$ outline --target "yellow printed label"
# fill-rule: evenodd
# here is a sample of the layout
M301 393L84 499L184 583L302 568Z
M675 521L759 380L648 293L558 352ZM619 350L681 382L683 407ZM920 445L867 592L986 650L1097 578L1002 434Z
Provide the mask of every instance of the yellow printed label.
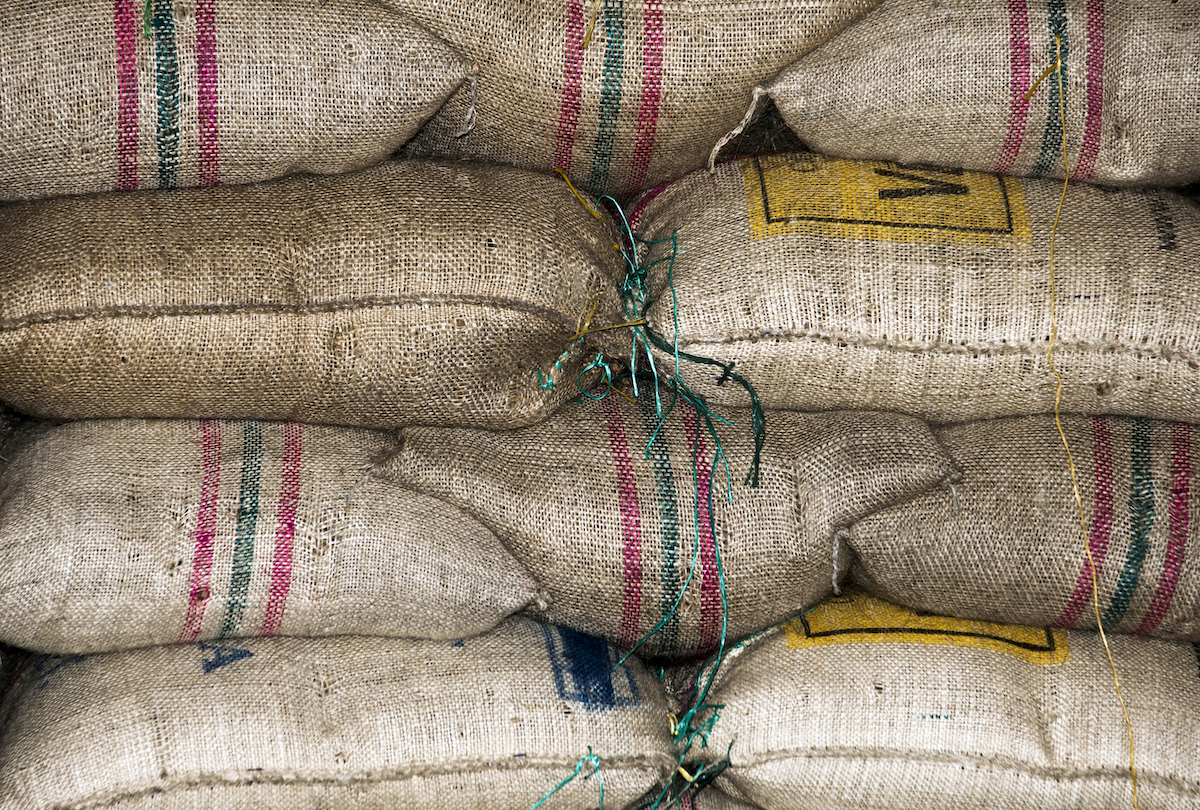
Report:
M754 156L740 162L746 186L751 234L756 239L791 234L901 242L943 242L980 244L1003 240L1030 240L1030 225L1019 181L997 175L961 170L903 166L887 162L838 160L805 153Z
M843 596L828 599L809 612L784 624L789 649L845 644L869 644L892 643L959 646L996 651L1036 664L1057 665L1070 660L1066 631L1056 628L1041 628L962 620L928 614L896 606L857 591L847 590Z

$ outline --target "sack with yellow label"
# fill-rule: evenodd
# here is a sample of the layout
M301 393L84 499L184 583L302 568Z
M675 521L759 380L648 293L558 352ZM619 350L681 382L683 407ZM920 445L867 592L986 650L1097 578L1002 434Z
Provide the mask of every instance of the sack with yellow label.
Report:
M1063 177L1063 118L1066 123L1067 156L1073 179L1118 186L1183 184L1200 179L1200 118L1194 105L1200 90L1200 6L1198 0L1146 3L1129 0L956 0L886 0L877 10L784 70L764 87L791 128L814 150L837 156L933 164L1017 175ZM1061 58L1062 80L1052 71L1030 92L1031 87Z
M1051 334L1049 245L1062 183L829 158L807 153L750 157L718 166L714 174L696 173L640 197L628 211L643 244L650 329L659 335L660 358L670 364L673 351L718 360L718 368L680 361L686 384L715 403L746 406L750 398L719 367L727 365L752 383L765 407L809 410L857 408L901 411L941 423L1052 411L1056 380L1045 360ZM1068 188L1055 248L1056 364L1064 379L1062 411L1196 421L1200 389L1200 273L1200 209L1178 194L1160 191L1116 191L1080 184Z
M621 319L614 280L622 264L611 228L591 215L559 178L506 167L435 161L392 161L359 173L332 176L300 176L249 186L93 195L22 203L0 208L0 400L29 415L53 418L148 417L267 419L383 428L411 424L454 424L504 428L538 421L578 392L574 382L592 358L577 337L582 326L610 325Z
M0 713L0 807L24 810L235 810L444 808L448 810L528 810L544 799L547 810L626 806L648 792L674 765L666 706L659 684L635 657L617 666L619 651L602 641L568 630L514 617L487 634L458 640L385 639L349 635L323 639L282 638L159 647L90 656L34 657L4 693Z
M839 529L879 508L906 500L953 477L954 470L923 422L886 413L767 413L767 439L758 464L758 487L743 484L756 456L751 411L725 408L708 415L662 388L663 421L658 417L652 383L643 382L640 402L632 403L614 391L599 402L583 397L564 406L544 423L513 431L405 428L401 448L380 465L378 474L453 503L489 527L547 591L549 607L538 617L610 639L627 649L655 630L638 652L669 658L709 652L720 644L723 627L730 641L762 629L821 599L846 572L851 556L838 539Z
M406 148L415 156L443 156L507 163L541 171L562 170L582 189L625 196L702 166L713 144L740 119L756 85L878 5L880 0L704 0L382 0L444 38L479 66L477 77L463 84Z
M1200 641L1200 488L1193 482L1200 471L1200 428L1189 424L1117 417L1062 417L1062 425L1070 443L1088 534L1083 533L1063 447L1052 416L1030 416L945 426L934 433L963 473L953 490L929 493L864 518L851 528L846 541L855 551L854 581L875 595L898 603L957 616L1026 624L1096 628L1088 544L1096 569L1101 622L1111 631Z
M1097 633L962 621L902 609L852 590L791 621L748 641L727 655L705 700L718 713L704 745L690 749L705 768L725 766L715 783L730 794L766 808L834 807L855 810L987 810L1032 807L1061 810L1083 807L1110 810L1131 807L1130 743L1105 650ZM1181 809L1200 807L1200 663L1193 645L1125 636L1109 636L1132 726L1140 807Z
M4 46L0 51L0 107L10 112L0 119L0 201L141 188L175 188L257 182L300 172L341 173L379 163L407 141L467 77L471 66L448 45L408 19L365 0L279 0L270 4L235 0L1 0Z

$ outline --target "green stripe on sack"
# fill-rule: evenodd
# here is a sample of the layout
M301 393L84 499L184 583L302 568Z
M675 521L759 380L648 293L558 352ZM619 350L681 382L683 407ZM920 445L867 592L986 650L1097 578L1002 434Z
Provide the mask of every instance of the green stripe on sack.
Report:
M605 53L597 135L593 152L593 160L589 182L591 188L598 191L603 190L608 182L613 153L622 92L622 66L624 51L624 0L605 0L605 17L607 41Z
M1064 111L1067 105L1066 88L1066 70L1068 62L1068 45L1066 7L1065 0L1048 0L1049 63L1053 64L1059 57L1061 47L1061 83L1057 74L1051 74L1043 84L1049 85L1049 92L1046 123L1039 155L1029 176L1039 177L1044 176L1053 170L1061 159L1063 133L1059 97L1061 84L1063 95L1061 103ZM1055 44L1055 34L1060 38L1061 45Z
M253 566L255 532L259 509L259 492L262 462L263 436L262 422L246 421L243 430L243 463L238 508L236 537L228 604L219 638L229 638L237 635L245 610Z
M158 171L158 188L163 189L175 188L177 184L179 145L179 79L174 20L174 0L153 0L153 11L152 24L156 45L156 66L158 109L157 121Z
M678 615L672 612L680 591L676 571L679 540L679 522L674 480L668 444L659 427L660 421L655 408L644 400L641 404L643 420L648 436L654 436L654 440L647 446L646 452L654 471L661 528L662 562L660 578L662 591L660 610L665 622L661 628L658 649L664 652L673 652L676 646L679 628Z
M1134 420L1131 432L1131 473L1129 503L1130 523L1130 542L1126 560L1118 583L1102 621L1103 626L1107 629L1115 627L1123 618L1129 607L1138 584L1142 567L1149 550L1149 536L1154 526L1155 514L1155 498L1152 468L1151 422L1147 419L1139 418Z

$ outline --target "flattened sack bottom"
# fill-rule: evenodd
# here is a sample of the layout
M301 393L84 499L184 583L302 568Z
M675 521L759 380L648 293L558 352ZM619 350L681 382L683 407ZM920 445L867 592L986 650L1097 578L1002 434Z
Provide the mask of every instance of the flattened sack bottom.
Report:
M81 418L133 416L266 419L381 427L420 423L506 428L539 420L576 393L575 379L591 357L574 337L582 316L593 309L591 327L618 323L615 238L573 196L561 179L498 166L397 160L360 173L333 177L303 177L240 187L102 195L14 205L0 211L0 282L9 293L0 304L0 400L40 417Z
M648 272L650 326L671 343L678 328L679 351L716 359L752 382L764 407L805 410L876 409L907 413L940 423L1053 411L1056 381L1044 359L1050 333L1048 245L1062 183L793 153L747 158L718 166L714 175L699 172L648 193L630 208L640 238L663 241L647 247L642 267L672 256L672 234L679 252ZM1071 184L1058 229L1055 264L1058 336L1054 360L1064 378L1062 412L1125 415L1196 422L1200 388L1200 338L1196 330L1200 297L1200 209L1178 194L1155 190L1115 190ZM683 364L685 383L713 403L746 406L748 397L734 384L717 385L721 372ZM659 352L657 362L674 364L669 352ZM674 297L666 274L672 268Z
M673 766L665 701L658 682L633 658L615 669L618 651L598 640L524 619L511 619L489 634L455 641L393 640L346 636L330 639L272 639L154 648L105 655L34 659L10 691L6 702L7 724L0 746L0 806L8 810L90 810L94 808L200 810L253 807L274 810L321 805L374 810L435 807L527 810L568 776L590 749L599 759L606 806L622 807L650 790ZM565 810L599 805L598 780L575 778L542 806Z
M714 762L728 752L731 764L716 781L725 790L769 810L835 806L852 810L1018 810L1022 808L1122 810L1131 806L1128 737L1099 634L957 620L910 611L851 590L730 652L706 701L722 707L706 747L695 749L703 762ZM1200 807L1200 670L1195 645L1126 636L1109 636L1135 738L1140 807L1175 810Z

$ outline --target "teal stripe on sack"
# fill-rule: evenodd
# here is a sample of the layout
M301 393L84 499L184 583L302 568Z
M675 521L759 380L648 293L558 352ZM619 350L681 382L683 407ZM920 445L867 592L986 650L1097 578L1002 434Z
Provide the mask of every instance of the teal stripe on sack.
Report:
M219 638L228 638L236 635L244 614L253 568L255 531L259 510L259 493L262 463L263 436L262 423L257 421L246 421L243 428L243 463L238 507L237 524L232 573L227 610Z
M593 160L589 182L590 188L600 193L607 186L613 154L622 92L622 68L624 45L624 0L605 0L605 18L607 41L605 52L597 135L593 152Z
M179 79L174 20L173 15L174 0L153 0L153 13L152 24L156 45L156 70L158 105L157 126L158 166L158 188L163 189L175 188L177 184L179 149Z
M641 407L644 424L648 435L656 437L647 447L647 456L654 470L661 527L662 549L661 583L662 595L660 606L661 615L666 621L660 630L659 649L665 653L676 651L680 620L672 611L680 591L677 573L677 552L679 545L679 513L668 444L663 434L659 429L660 421L655 408L647 402L642 402Z
M1051 73L1043 83L1049 87L1046 123L1040 152L1031 172L1031 176L1038 177L1044 176L1056 168L1062 159L1061 152L1063 133L1060 112L1060 83L1058 74ZM1066 89L1066 71L1069 53L1067 31L1066 0L1047 0L1049 38L1048 53L1049 63L1053 64L1059 57L1059 49L1054 38L1057 34L1061 41L1062 77L1062 105L1064 112L1067 104Z
M1131 474L1129 504L1130 518L1130 542L1126 560L1118 583L1102 622L1106 630L1114 627L1121 621L1128 609L1137 586L1143 564L1149 549L1149 536L1154 525L1155 497L1151 463L1151 423L1149 419L1139 418L1133 421L1131 433Z

